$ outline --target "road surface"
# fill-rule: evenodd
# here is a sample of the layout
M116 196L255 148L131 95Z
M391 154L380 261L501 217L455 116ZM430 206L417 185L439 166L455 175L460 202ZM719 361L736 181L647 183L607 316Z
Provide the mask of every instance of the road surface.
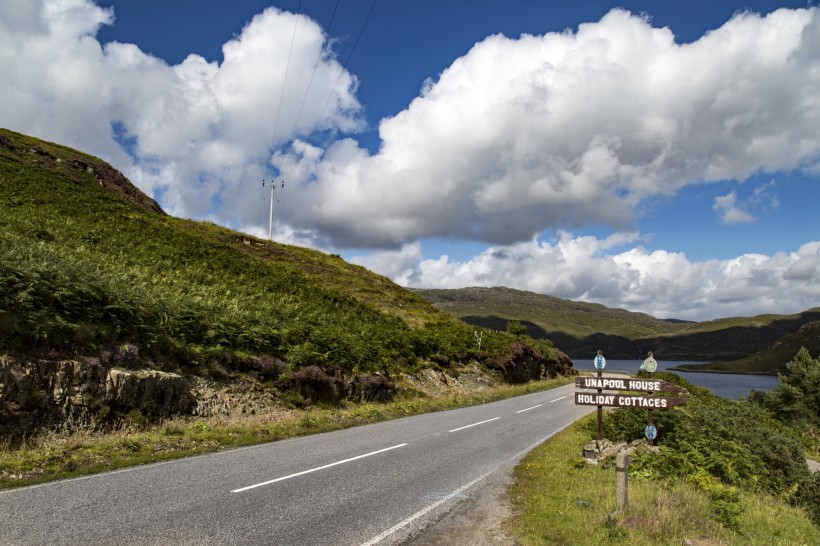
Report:
M0 491L0 545L59 544L143 545L148 544L213 544L366 545L402 543L443 516L495 473L506 471L528 451L594 408L573 405L573 384L559 388L484 405L405 418L354 428L18 489Z

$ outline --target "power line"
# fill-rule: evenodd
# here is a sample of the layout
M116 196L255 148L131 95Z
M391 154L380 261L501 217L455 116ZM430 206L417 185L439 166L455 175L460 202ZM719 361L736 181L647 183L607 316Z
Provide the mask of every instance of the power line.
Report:
M307 97L319 63L321 59L324 48L321 46L315 62L311 76L301 104L288 141L292 141L295 134L299 119L300 119ZM327 29L328 36L331 30L340 1L341 0L337 0Z
M284 94L286 84L288 76L295 39L296 32L301 11L301 0L300 0L297 12L288 59L285 76L283 80L282 90L280 94L280 99L275 122L275 126L273 134L273 142L275 143L279 120Z
M322 116L328 105L344 72L351 57L364 31L378 1L379 0L374 0L362 27L344 63L332 90L325 104L320 113L311 133L315 132L318 125L322 118Z

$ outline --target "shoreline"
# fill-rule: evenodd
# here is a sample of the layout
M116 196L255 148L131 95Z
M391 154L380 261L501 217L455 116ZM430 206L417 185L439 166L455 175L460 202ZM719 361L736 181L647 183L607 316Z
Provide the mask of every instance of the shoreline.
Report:
M780 373L751 372L739 371L730 371L707 369L693 369L678 367L664 369L663 371L691 373L708 373L734 375L753 375L769 377L777 377Z

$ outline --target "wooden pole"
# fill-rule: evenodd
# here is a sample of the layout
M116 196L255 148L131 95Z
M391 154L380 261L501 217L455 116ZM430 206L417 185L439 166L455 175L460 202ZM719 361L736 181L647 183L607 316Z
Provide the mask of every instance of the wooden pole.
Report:
M616 507L617 511L622 512L627 509L628 497L628 485L627 481L628 467L630 462L630 458L626 452L622 451L616 457Z
M601 442L603 438L602 427L602 417L603 407L599 405L597 408L597 438L598 442ZM598 368L597 375L599 379L602 377L602 370ZM602 388L598 388L597 391L599 395L602 394L603 390Z
M653 410L648 408L647 421L647 426L654 426L653 419ZM654 446L654 439L650 438L647 438L649 446ZM649 373L649 378L652 379L654 375L654 371ZM649 394L650 396L654 393L650 390Z

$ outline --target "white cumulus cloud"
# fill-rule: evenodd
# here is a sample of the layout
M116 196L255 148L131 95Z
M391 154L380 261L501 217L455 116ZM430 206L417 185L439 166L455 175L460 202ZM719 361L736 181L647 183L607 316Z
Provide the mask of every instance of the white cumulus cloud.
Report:
M750 223L755 221L754 217L737 206L737 193L733 191L726 195L715 197L713 206L714 210L718 211L721 217L721 221L725 224L733 224Z
M815 9L780 10L764 16L743 12L693 43L678 44L669 28L654 28L647 19L616 8L600 21L581 25L577 31L513 38L497 35L486 38L446 69L435 81L427 81L421 94L405 110L380 122L381 148L373 155L352 140L341 140L324 149L305 154L305 146L295 146L273 160L287 178L299 184L301 205L288 215L291 223L320 230L341 246L394 247L424 237L462 238L500 244L524 241L549 228L568 229L592 223L607 224L618 230L632 227L647 197L672 195L686 185L726 179L743 180L756 172L810 167L820 155L820 101L820 18ZM727 209L727 221L744 219L737 209Z
M267 173L271 151L294 135L306 135L316 128L350 133L362 128L361 108L355 96L358 81L338 63L321 28L309 18L271 8L255 16L233 39L223 45L223 62L209 62L194 53L175 66L143 52L136 44L101 43L95 38L100 26L113 24L115 13L88 0L3 0L0 4L0 97L0 125L82 149L111 161L145 191L158 196L163 207L175 215L212 219L226 225L243 225L248 217L264 218L262 203L248 195Z
M493 246L466 261L451 261L447 256L424 260L416 259L421 249L414 245L397 253L374 254L366 261L354 260L411 287L447 288L507 286L568 299L595 302L611 307L643 312L662 318L705 320L729 316L748 316L766 313L786 313L803 311L820 300L820 242L806 243L794 252L778 252L773 255L747 254L732 259L692 262L682 253L659 250L648 252L634 234L614 235L604 239L561 232L551 241L532 240L520 243Z
M694 42L680 45L670 29L653 27L650 19L618 9L573 31L514 37L490 35L428 82L406 109L379 122L380 149L372 153L349 136L365 127L355 76L342 68L323 29L309 18L268 7L223 45L223 60L213 63L194 53L175 65L143 52L137 44L98 41L98 30L115 22L116 13L89 0L0 0L0 126L73 146L110 161L172 214L210 220L265 237L270 201L259 182L275 169L287 186L276 195L274 233L278 240L332 251L339 248L378 249L354 260L409 286L450 287L501 285L684 319L800 310L820 302L820 242L807 243L795 251L691 263L682 252L644 249L636 225L646 207L691 185L798 169L817 174L820 161L820 16L817 9L778 10L766 16L743 12ZM714 210L728 223L749 222L755 213L779 207L775 180L750 194L733 191L714 200ZM424 258L421 239L481 241L493 245L470 259ZM610 226L616 234L604 239L573 236L571 230L588 225ZM540 233L557 231L555 240L539 241ZM314 127L328 143L318 146Z

